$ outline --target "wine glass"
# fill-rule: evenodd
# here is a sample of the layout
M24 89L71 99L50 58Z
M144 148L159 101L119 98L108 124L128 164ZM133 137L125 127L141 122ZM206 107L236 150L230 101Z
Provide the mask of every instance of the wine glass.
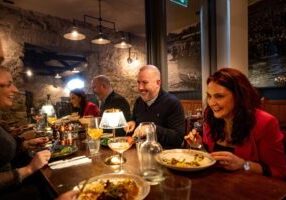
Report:
M117 137L109 139L108 144L109 147L113 150L119 153L120 155L120 169L119 173L122 173L123 171L122 167L123 161L122 163L123 156L123 152L124 152L129 149L132 145L132 140L131 142L130 137Z

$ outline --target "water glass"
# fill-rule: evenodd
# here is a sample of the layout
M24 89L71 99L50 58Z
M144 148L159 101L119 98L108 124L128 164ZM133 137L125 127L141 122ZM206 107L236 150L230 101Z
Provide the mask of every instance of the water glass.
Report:
M93 139L89 138L87 141L88 146L90 154L90 156L95 156L97 153L98 155L98 153L100 149L100 139Z
M161 187L162 187L164 200L188 200L190 199L191 191L191 180L188 178L180 176L169 176L162 182Z

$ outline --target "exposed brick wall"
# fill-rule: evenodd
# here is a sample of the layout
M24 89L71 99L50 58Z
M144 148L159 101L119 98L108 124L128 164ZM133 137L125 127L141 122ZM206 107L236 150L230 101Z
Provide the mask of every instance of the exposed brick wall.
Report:
M96 75L103 74L110 76L114 89L118 92L125 96L132 105L137 95L136 82L136 74L139 67L130 66L127 62L128 50L124 49L115 49L112 44L105 46L101 46L93 45L87 40L75 42L64 39L62 35L72 24L70 21L51 16L15 8L7 7L0 4L0 53L1 51L0 60L1 64L11 69L15 83L21 92L13 109L13 114L4 113L4 118L15 118L23 119L25 116L25 99L24 91L27 90L32 92L34 96L34 102L35 106L40 107L45 100L47 94L51 94L51 98L53 102L59 101L61 96L68 96L62 91L65 83L55 79L51 76L35 76L29 79L26 78L23 72L23 63L21 59L24 55L24 43L28 43L39 46L48 47L62 51L77 53L87 55L88 66L85 73L86 79L86 88L87 92L91 93L89 87L91 78ZM145 55L145 39L131 35L131 39L133 47L132 51L136 52L138 58L142 64L146 62ZM89 29L85 28L84 30L88 37L95 35Z

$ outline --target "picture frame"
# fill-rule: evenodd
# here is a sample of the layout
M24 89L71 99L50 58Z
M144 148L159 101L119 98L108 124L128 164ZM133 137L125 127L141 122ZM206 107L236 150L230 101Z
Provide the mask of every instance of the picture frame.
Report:
M249 79L254 86L258 88L286 87L286 22L284 19L286 15L286 1L269 1L263 0L249 6L248 13L249 46Z
M200 30L200 24L198 23L184 29L178 33L172 33L168 34L167 41L167 53L168 75L168 81L169 91L174 92L179 92L196 91L201 90L201 53Z

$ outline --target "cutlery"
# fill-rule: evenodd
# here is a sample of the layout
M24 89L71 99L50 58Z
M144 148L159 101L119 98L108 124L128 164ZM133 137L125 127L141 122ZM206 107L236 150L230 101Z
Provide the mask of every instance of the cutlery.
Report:
M50 148L51 153L53 153L54 152L56 148L58 143L59 143L59 139L55 140L55 141L51 147Z
M86 158L88 157L85 156L77 156L79 157L75 157L70 159L61 160L50 163L49 166L51 166L64 163L69 162L70 162L81 159Z
M77 185L78 188L80 189L78 194L77 195L76 200L78 198L83 191L85 187L89 180L89 179L90 178L86 179L82 185L82 187L79 186L81 185Z

